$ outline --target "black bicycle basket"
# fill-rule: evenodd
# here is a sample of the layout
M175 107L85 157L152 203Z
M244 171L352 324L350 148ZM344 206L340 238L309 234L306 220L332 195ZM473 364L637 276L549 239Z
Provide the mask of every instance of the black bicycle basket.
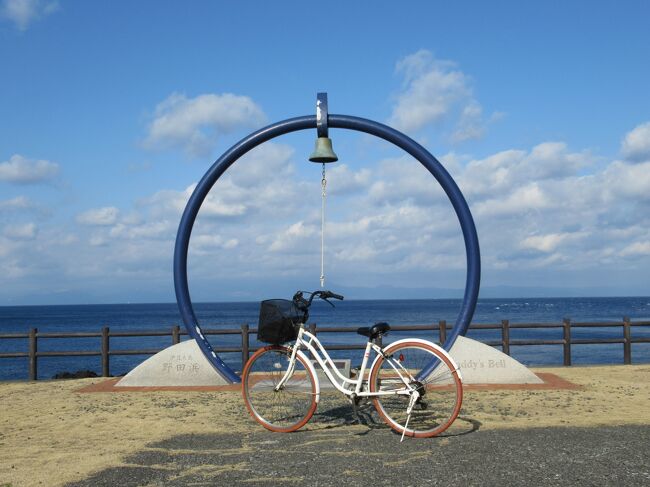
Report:
M280 344L297 339L299 327L302 320L303 314L295 305L292 300L278 299L266 300L261 302L257 337L258 341L274 344Z

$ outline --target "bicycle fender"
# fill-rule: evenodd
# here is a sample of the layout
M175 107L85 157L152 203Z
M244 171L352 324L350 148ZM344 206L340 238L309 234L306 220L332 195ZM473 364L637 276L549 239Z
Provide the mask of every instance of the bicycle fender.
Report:
M460 369L458 365L448 352L443 348L435 343L427 340L416 338L406 338L393 342L383 349L388 352L393 346L408 342L414 342L430 346L438 351L449 360L454 367L457 373L460 380L462 381L462 377ZM372 371L380 357L378 354L374 359L372 364L369 370Z
M314 379L314 383L316 388L315 401L318 405L320 397L320 384L319 377L317 373L313 364L306 354L300 350L297 350L297 355L301 357L308 366L312 375Z

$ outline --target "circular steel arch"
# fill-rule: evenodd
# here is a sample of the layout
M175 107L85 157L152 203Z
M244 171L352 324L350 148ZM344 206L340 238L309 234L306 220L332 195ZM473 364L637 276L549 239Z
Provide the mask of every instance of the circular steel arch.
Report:
M215 352L204 336L193 309L189 291L187 271L187 259L190 236L197 214L210 189L229 167L241 157L255 147L281 135L293 132L317 127L317 119L315 115L292 118L278 122L263 128L245 137L229 149L211 166L197 185L189 199L182 215L177 234L174 252L174 287L181 316L190 336L196 340L204 354L224 379L230 382L240 382L240 378ZM445 350L449 350L459 335L464 335L470 324L477 301L480 283L480 251L475 225L468 206L460 190L453 179L439 161L422 146L406 135L386 125L370 120L354 116L329 114L328 119L328 127L353 130L366 133L383 139L399 147L419 161L436 179L447 195L456 213L460 223L465 245L467 264L466 284L462 306L457 320L444 345ZM426 377L437 364L435 360L418 375Z

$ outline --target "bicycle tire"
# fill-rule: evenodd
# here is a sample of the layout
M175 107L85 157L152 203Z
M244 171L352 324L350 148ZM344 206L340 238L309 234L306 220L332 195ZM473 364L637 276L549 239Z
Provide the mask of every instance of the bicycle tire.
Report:
M317 407L317 389L312 365L300 355L296 355L295 371L281 390L274 390L276 386L284 376L288 368L291 352L290 348L283 346L267 346L256 351L247 362L242 375L242 391L245 404L252 417L265 428L272 431L286 433L296 431L306 424L313 415Z
M406 411L409 401L409 395L386 395L373 397L374 406L382 420L397 433L412 437L431 437L441 434L452 424L459 414L462 404L463 390L462 383L455 366L444 354L432 346L414 341L389 345L385 350L386 357L380 356L374 364L369 377L369 392L406 390L406 387L390 364L389 360L399 361L402 366L411 372L414 378L431 360L438 360L439 364L429 376L423 381L409 380L410 385L417 386L423 397L415 404L407 426L406 422L407 416Z

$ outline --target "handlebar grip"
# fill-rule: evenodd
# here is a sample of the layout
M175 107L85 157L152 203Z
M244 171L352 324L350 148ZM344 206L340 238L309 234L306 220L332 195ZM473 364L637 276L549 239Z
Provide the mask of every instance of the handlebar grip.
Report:
M339 294L334 293L330 291L328 291L328 297L340 300L344 300L344 296Z

